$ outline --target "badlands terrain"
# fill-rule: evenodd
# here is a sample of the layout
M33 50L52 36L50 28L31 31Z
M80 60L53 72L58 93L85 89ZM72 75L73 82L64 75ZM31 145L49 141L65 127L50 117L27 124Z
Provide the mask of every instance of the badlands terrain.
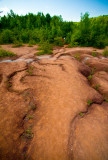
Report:
M54 47L52 55L37 56L36 54L38 51L36 45L32 47L27 47L27 45L19 48L12 48L11 45L1 45L2 48L16 53L16 56L12 58L1 58L0 61L0 160L108 160L108 58L103 57L102 54L103 50L93 48L79 47L74 48L58 47Z

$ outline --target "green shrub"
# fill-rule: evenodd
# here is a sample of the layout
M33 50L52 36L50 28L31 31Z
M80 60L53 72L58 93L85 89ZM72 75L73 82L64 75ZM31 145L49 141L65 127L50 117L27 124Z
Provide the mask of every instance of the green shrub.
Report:
M16 41L18 40L14 41L14 43L12 47L15 48L23 46L23 43L20 41Z
M6 29L2 31L0 35L0 44L6 44L13 43L14 39L14 36L12 31L7 29Z
M8 51L7 51L3 49L0 49L0 57L11 57L17 55L12 52Z
M94 46L95 47L102 49L106 46L105 37L102 36L104 35L100 35L100 37L99 35L95 41Z
M41 51L36 54L38 55L51 54L52 54L52 48L51 43L50 45L48 41L44 41L46 42L41 42L39 48L38 46L38 50L39 50Z
M79 46L79 42L78 42L80 38L80 32L81 31L77 30L71 35L71 40L69 46L70 47L75 47Z
M69 44L68 48L74 47L78 47L79 43L78 45L78 42L71 42L73 43Z
M32 46L36 44L35 40L30 40L28 46L29 47L34 47Z
M54 44L57 46L61 46L61 48L64 44L64 41L62 37L57 37L55 38L54 39Z
M28 46L29 47L33 47L33 45L29 43Z
M17 31L16 35L17 34L15 37L19 37L20 34L20 39L22 39L23 43L28 43L30 38L29 35L30 34L28 30L24 29L22 31L21 30L19 34ZM19 38L17 38L17 39L18 39Z
M34 45L36 44L36 41L35 40L31 40L30 39L29 44Z
M41 51L36 53L36 55L43 55L48 54L52 54L52 51L50 50L46 50L48 51Z
M108 55L108 46L106 46L103 52L103 56L107 57Z

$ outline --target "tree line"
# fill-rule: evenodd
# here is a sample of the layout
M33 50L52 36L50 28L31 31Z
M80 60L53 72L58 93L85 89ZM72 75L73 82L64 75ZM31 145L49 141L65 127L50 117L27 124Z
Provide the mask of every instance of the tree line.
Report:
M103 48L108 45L108 15L105 15L93 18L89 18L89 13L87 12L83 15L82 13L80 22L71 22L63 21L62 16L57 16L55 15L51 17L49 13L48 12L45 16L43 13L39 12L35 15L32 13L28 13L27 15L23 15L19 16L20 15L16 14L11 10L10 9L10 13L8 13L6 17L4 14L4 16L0 18L0 44L21 43L25 43L34 44L41 43L41 44L45 42L46 43L53 44L58 46L62 46L65 44L69 44L70 47L79 46L91 46L99 48Z

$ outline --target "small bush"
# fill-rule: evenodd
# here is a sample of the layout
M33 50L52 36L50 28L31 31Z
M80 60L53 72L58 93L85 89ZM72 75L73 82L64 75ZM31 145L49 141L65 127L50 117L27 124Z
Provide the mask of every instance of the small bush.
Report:
M29 43L28 46L29 47L33 47L33 45Z
M35 40L31 40L30 39L29 44L35 45L36 43L36 41Z
M8 29L6 29L2 31L0 35L0 44L6 44L13 43L14 39L14 36L12 31Z
M74 47L78 47L79 46L78 42L71 42L73 43L69 44L68 48Z
M15 48L23 46L23 45L22 41L16 41L18 40L14 41L14 45L11 47Z
M16 54L12 53L14 52L7 51L3 49L0 49L0 57L9 57L16 56Z
M29 47L34 47L32 46L36 44L35 40L30 40L28 46Z
M54 39L54 44L57 46L61 46L61 48L64 44L64 39L61 37L57 37L55 38Z
M48 41L44 42L41 42L40 47L39 45L38 50L39 50L41 51L35 54L39 55L50 54L52 54L52 47L49 43Z
M103 56L107 57L108 55L108 46L104 49L103 54Z
M50 50L46 51L41 51L36 53L36 55L43 55L48 54L52 54L52 51Z
M106 46L106 42L105 38L102 34L96 38L95 42L94 47L102 49Z

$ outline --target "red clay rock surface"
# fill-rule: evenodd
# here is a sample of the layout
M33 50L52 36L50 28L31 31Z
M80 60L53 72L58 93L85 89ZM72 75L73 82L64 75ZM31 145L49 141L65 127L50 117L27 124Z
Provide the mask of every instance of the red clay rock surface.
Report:
M39 59L33 56L35 55L37 46L29 49L27 46L18 48L16 50L9 45L3 45L2 48L13 51L21 58L32 58L35 60L29 63L23 60L15 62L8 62L0 63L0 159L3 160L72 160L108 160L108 82L108 73L107 69L108 59L103 59L92 57L93 48L55 48L52 57L44 56ZM88 77L92 72L92 77L89 81ZM103 50L97 50L100 55ZM84 59L90 56L90 59ZM75 56L77 54L80 59ZM97 89L95 86L98 84Z

